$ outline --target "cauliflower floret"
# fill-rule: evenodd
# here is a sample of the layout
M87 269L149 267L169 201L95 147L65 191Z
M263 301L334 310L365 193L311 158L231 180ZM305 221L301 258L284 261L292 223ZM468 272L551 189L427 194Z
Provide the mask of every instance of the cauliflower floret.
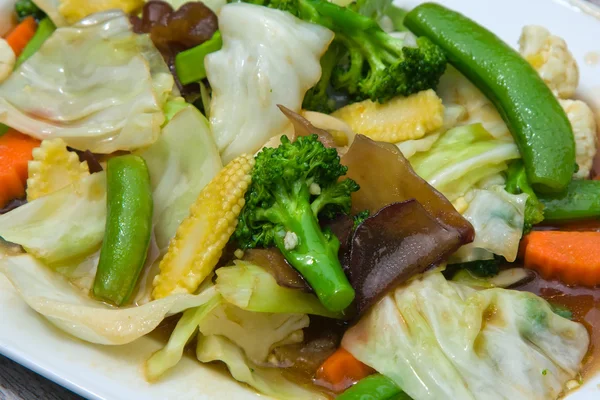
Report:
M16 59L14 51L12 49L5 39L0 38L0 82L4 81L8 76L12 73Z
M574 178L580 179L584 179L588 177L590 173L593 164L593 160L597 150L597 143L596 124L594 114L590 108L585 102L577 100L558 100L565 111L572 126L576 145L576 161L579 167L578 172L574 174Z
M565 99L572 97L574 94L578 85L579 77L579 73L577 64L566 43L562 38L552 35L546 28L539 26L531 25L524 27L519 42L519 49L521 54L537 71L544 81L557 97Z

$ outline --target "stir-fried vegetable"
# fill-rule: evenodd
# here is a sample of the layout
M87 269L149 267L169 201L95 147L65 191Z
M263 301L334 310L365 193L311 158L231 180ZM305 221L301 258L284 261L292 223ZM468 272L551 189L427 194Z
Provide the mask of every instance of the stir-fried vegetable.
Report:
M38 21L42 20L45 16L45 13L31 0L17 0L15 4L15 11L17 15L18 20L21 21L30 16L32 16Z
M48 139L41 142L41 145L32 151L33 159L28 164L27 195L27 200L31 201L57 191L89 175L89 168L87 162L80 162L77 153L69 151L65 142L61 139Z
M271 0L258 0L251 2L287 11L304 20L325 26L335 32L335 41L343 49L337 57L328 57L325 61L334 65L331 80L333 87L346 91L357 101L367 99L383 102L399 95L408 95L423 90L435 87L445 68L446 60L442 51L428 40L423 38L417 39L418 47L404 46L404 42L385 33L373 19L326 1L318 0L295 0L291 1ZM329 98L320 90L309 94L319 96L319 100L311 99L305 103L313 106L321 104L317 109L328 109ZM347 56L349 60L345 66L342 62L342 58ZM332 69L331 64L322 68L328 71Z
M595 218L600 217L600 181L596 180L573 180L564 192L555 194L539 194L539 201L543 206L545 220L550 221L562 221L587 218Z
M541 202L529 183L523 163L520 161L516 161L511 164L506 172L507 176L506 187L506 191L513 194L519 194L524 193L528 195L525 208L524 221L524 229L525 233L529 232L533 226L543 221L545 217L544 204Z
M15 56L19 57L27 45L34 36L37 28L37 22L33 16L29 16L22 21L6 36L6 40L14 52Z
M206 77L206 72L204 64L205 56L218 50L222 47L222 40L220 32L218 30L209 40L193 48L180 53L176 57L175 62L175 66L179 80L183 84L187 84L200 81Z
M298 137L293 143L283 135L279 148L265 148L256 156L256 165L252 173L252 183L246 197L246 203L240 215L240 223L235 233L235 239L242 248L265 247L276 245L293 267L304 276L326 308L332 311L340 311L348 307L354 298L354 292L343 272L338 257L339 241L333 234L320 230L318 216L334 216L338 213L348 213L351 205L351 193L360 189L352 179L338 180L348 169L341 164L336 149L326 149L316 135Z
M29 253L39 259L51 264L84 258L98 249L103 240L106 220L106 173L101 172L82 179L54 193L44 196L0 216L0 236L6 240L21 245Z
M380 374L374 374L363 379L336 398L338 400L413 400L405 393L390 379Z
M444 108L440 99L433 90L427 90L405 97L396 97L383 104L376 103L370 100L366 100L361 102L348 105L336 111L333 115L347 123L354 132L364 135L372 139L389 143L396 143L401 141L419 139L443 126Z
M488 30L460 14L437 4L428 3L418 6L406 15L405 22L406 26L417 34L425 36L444 49L451 63L477 85L497 107L510 129L520 150L529 180L533 187L541 191L558 192L566 188L574 171L575 163L575 147L572 129L564 111L550 90L532 67L517 52Z
M246 155L242 155L231 162L216 175L201 191L195 203L191 207L189 216L183 221L177 230L177 234L171 242L167 253L160 264L160 273L155 277L153 294L154 298L162 298L174 293L193 293L203 281L212 271L217 264L224 248L238 223L238 216L244 205L244 195L251 181L250 171L254 165L253 157Z
M224 6L219 14L219 27L223 42L222 49L208 55L204 63L212 92L210 119L215 141L225 164L242 153L252 154L259 150L271 137L282 134L289 122L276 106L281 105L299 113L306 91L318 82L321 71L319 59L333 38L333 33L323 27L302 21L288 13L254 5L237 3Z
M141 157L133 155L127 155L109 159L107 167L107 205L106 232L102 247L93 289L94 295L99 298L120 305L126 302L130 297L136 285L147 255L152 228L152 213L153 209L152 194L148 169L144 161Z
M330 356L324 362L315 373L315 378L320 385L326 386L330 389L336 392L340 392L373 373L373 369L358 360L351 354L343 348L339 348Z
M551 231L535 231L525 236L522 246L523 261L525 266L539 271L547 279L557 278L568 284L578 284L593 287L600 284L600 251L598 245L600 241L600 232L573 232Z
M0 136L0 208L5 206L10 200L22 197L25 193L25 187L28 171L28 163L33 157L32 152L39 145L39 141L22 134L13 130L9 130L8 132Z
M52 34L56 29L56 28L52 21L48 18L43 18L39 23L34 35L33 36L23 49L21 53L18 57L16 62L15 67L19 66L39 50L42 45Z
M546 301L531 293L496 288L477 290L459 283L447 282L440 272L430 272L391 292L354 326L347 331L341 345L357 358L392 380L414 399L442 399L507 398L554 399L562 392L567 381L576 377L588 348L589 340L585 326L558 316Z
M173 88L173 78L162 58L147 36L133 34L128 17L118 10L94 14L70 27L59 28L44 42L40 48L0 85L0 122L38 139L61 138L71 147L82 151L89 150L96 153L110 153L120 150L131 150L150 145L158 138L164 119L162 108Z

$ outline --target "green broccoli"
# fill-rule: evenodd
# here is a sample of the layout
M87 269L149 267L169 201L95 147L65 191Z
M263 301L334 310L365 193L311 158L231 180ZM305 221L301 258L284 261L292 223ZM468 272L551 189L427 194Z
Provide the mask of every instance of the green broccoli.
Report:
M303 102L303 108L309 110L316 111L328 114L334 111L336 107L335 100L331 98L329 94L331 77L338 62L341 48L333 42L320 60L321 66L321 78L317 84L306 92Z
M18 0L15 4L15 13L16 11L18 21L21 21L29 16L33 16L38 22L47 15L31 0Z
M370 211L368 210L364 210L356 214L353 218L353 230L356 230L370 215Z
M354 11L323 0L245 0L248 2L287 11L304 20L327 27L335 33L334 41L343 49L331 72L326 71L317 85L316 93L323 93L325 88L330 84L336 89L346 91L354 102L366 99L383 102L397 95L409 95L416 92L435 87L446 68L446 57L441 49L426 38L418 38L416 47L404 46L404 41L393 37L383 31L375 20ZM326 109L328 104L324 95L317 96L313 92L306 105L315 109ZM329 59L326 64L327 68L332 68Z
M479 260L449 265L448 267L454 271L463 269L468 271L477 277L484 278L496 276L499 272L499 266L503 259L502 257L497 257L487 260Z
M524 233L530 232L533 226L543 221L544 219L544 206L539 200L529 183L527 177L522 161L516 161L510 165L507 171L506 191L513 194L517 194L526 193L528 196L525 208L524 223Z
M313 288L324 306L331 311L342 311L353 301L355 293L344 274L338 256L340 242L331 232L320 228L318 217L330 217L340 213L348 213L351 205L351 194L360 188L352 179L337 180L346 173L347 167L343 166L335 149L325 148L316 135L300 137L292 143L285 135L281 139L282 144L277 148L265 148L256 157L256 162L252 172L252 182L245 196L245 205L241 212L233 238L242 249L276 245L290 264L299 271Z

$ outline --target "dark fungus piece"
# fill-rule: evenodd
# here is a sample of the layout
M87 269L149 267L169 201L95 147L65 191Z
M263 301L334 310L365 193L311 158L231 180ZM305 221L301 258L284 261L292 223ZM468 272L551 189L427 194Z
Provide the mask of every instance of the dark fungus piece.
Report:
M350 281L356 292L356 307L359 315L377 300L396 286L440 263L465 243L457 230L445 227L422 206L415 199L391 204L383 208L376 214L366 219L355 231L352 240L347 272Z
M274 277L279 286L301 290L307 292L312 292L312 288L308 285L302 276L289 264L281 253L277 248L260 249L249 249L244 252L243 260L259 266L263 268Z

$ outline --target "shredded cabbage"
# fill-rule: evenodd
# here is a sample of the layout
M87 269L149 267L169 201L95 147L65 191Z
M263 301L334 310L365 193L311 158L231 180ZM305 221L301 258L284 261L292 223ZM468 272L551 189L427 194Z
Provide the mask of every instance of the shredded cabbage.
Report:
M507 161L521 157L516 144L511 140L496 139L480 124L455 127L442 134L429 150L414 154L409 160L416 173L445 195L448 199L452 201L463 195L478 182L490 176L495 175L507 168Z
M0 237L7 241L21 245L27 252L48 263L58 263L87 256L99 248L104 236L106 217L106 172L100 172L86 177L60 190L37 199L0 216Z
M188 216L190 207L194 202L203 188L222 168L221 160L213 139L208 122L200 112L193 107L188 106L175 113L162 131L160 138L151 146L136 153L143 157L149 169L153 191L154 210L153 221L157 244L160 251L165 251L175 234L180 223Z
M226 338L217 335L213 335L206 337L199 335L196 354L198 358L201 362L205 362L221 361L225 363L234 379L238 381L246 383L265 395L280 399L297 400L326 400L328 397L322 394L302 387L284 378L279 370L272 368L259 366L253 363L246 358L242 350Z
M388 294L356 325L346 332L341 345L360 360L391 379L415 400L461 399L494 400L520 399L543 400L556 398L563 390L563 385L578 374L589 343L589 336L584 326L561 317L554 313L546 301L530 293L497 288L480 290L446 280L441 273L436 271L418 278Z
M473 242L461 247L453 257L455 262L466 262L480 259L476 254L485 254L479 250L485 250L491 253L503 256L511 263L516 259L523 230L525 207L528 195L526 194L515 195L507 193L501 186L495 186L490 189L474 189L464 196L469 205L463 215L473 226L475 230L475 238Z
M133 33L127 16L120 11L114 10L91 15L72 26L57 29L41 48L0 85L0 122L39 139L51 137L63 139L73 148L101 153L111 153L118 150L131 150L152 144L158 137L164 118L162 108L173 89L173 78L161 56L147 35L138 35Z
M106 345L117 345L129 343L151 332L165 317L206 303L215 296L215 288L211 286L197 295L182 294L174 295L139 306L118 309L92 299L72 285L64 278L30 255L23 255L0 258L0 270L11 282L28 305L47 319L58 328L84 341Z
M272 137L283 132L289 121L276 105L281 104L298 113L306 91L317 83L321 75L320 58L333 38L333 33L326 28L302 21L286 12L249 4L237 3L224 5L219 15L219 26L223 41L223 48L207 56L205 62L208 79L213 91L210 109L210 118L216 142L225 164L243 153L253 154Z

